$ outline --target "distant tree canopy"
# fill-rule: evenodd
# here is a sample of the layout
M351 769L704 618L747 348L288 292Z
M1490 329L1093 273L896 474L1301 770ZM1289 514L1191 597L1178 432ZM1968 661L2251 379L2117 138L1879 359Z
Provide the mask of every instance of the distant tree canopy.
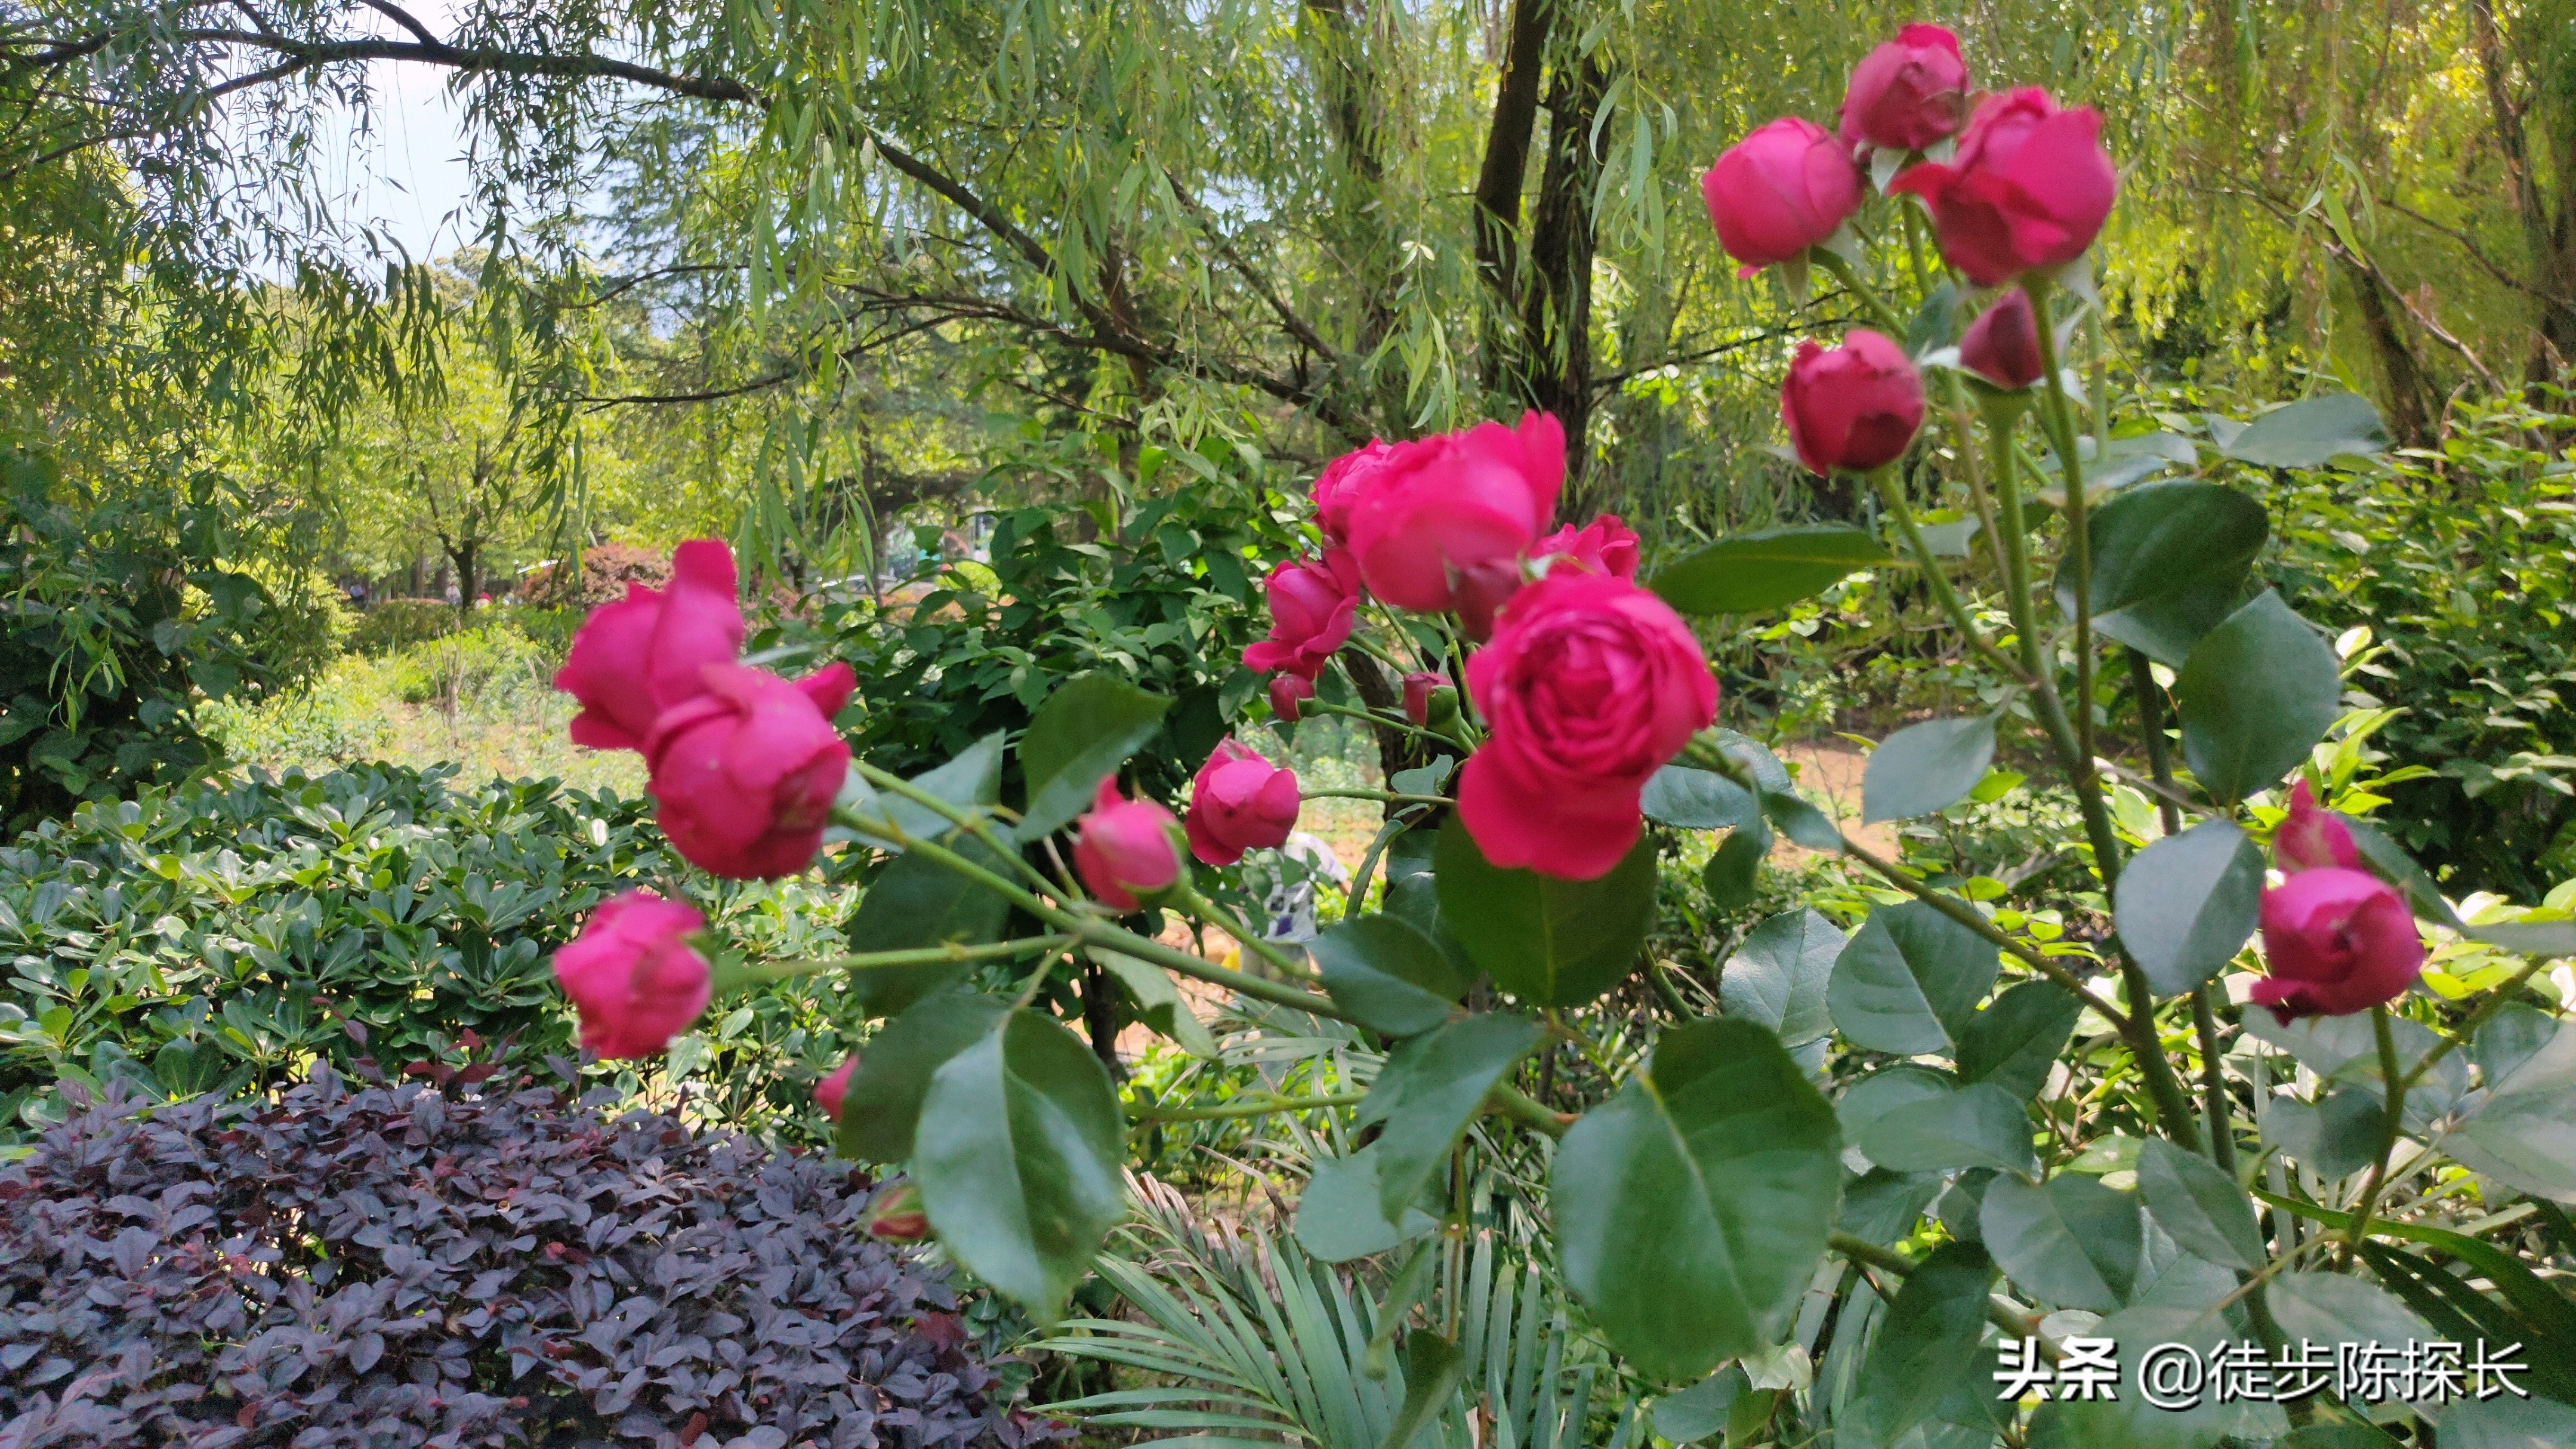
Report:
M468 261L477 357L541 447L530 470L548 510L596 521L581 464L607 436L668 491L732 500L745 541L781 558L848 524L965 487L1035 446L1020 419L1152 445L1222 433L1300 459L1530 406L1556 410L1581 444L1576 507L1611 500L1638 516L1708 508L1706 481L1769 467L1769 385L1790 332L1849 309L1734 276L1700 216L1692 178L1732 138L1784 110L1830 122L1847 64L1903 18L1957 25L1981 74L2031 76L2111 114L2126 190L2105 257L2104 286L2154 361L2265 395L2299 391L2320 371L2378 391L2400 436L2421 439L2452 387L2501 389L2557 373L2576 352L2576 0L2363 7L2254 0L2180 9L2089 0L2006 0L1924 17L1912 6L1633 0L1191 0L721 0L702 6L472 0L442 19L386 0L7 0L0 16L0 366L14 427L61 434L70 402L260 418L262 467L315 456L364 397L430 390L455 356L456 299L341 204L331 118L370 110L377 61L444 74L467 115L483 230Z

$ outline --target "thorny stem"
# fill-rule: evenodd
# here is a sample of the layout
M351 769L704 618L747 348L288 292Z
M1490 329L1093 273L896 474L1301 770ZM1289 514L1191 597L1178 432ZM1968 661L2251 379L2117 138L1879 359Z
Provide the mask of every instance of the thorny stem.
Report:
M1901 1254L1845 1231L1835 1230L1829 1234L1828 1247L1851 1261L1902 1277L1910 1275L1919 1265ZM1990 1296L1986 1303L1987 1319L2011 1337L2036 1339L2044 1356L2053 1363L2062 1357L2058 1344L2038 1334L2038 1319L2011 1310Z
M1383 716L1372 711L1331 704L1318 699L1307 699L1299 705L1301 713L1308 711L1342 716L1362 721L1376 727L1383 727L1415 735L1439 745L1445 745L1453 749L1459 748L1457 741L1424 727L1414 725L1408 720Z
M2129 1016L2093 990L2060 962L2004 931L1963 899L1935 889L1886 860L1846 833L1843 837L1843 851L1864 864L1892 884L1978 934L2076 996L2085 1005L2126 1033Z
M2348 1248L2359 1246L2367 1229L2380 1193L2386 1183L2390 1161L2403 1134L2403 1109L2411 1079L2398 1070L2398 1054L2388 1009L2384 1004L2372 1007L2374 1035L2385 1090L2384 1105L2385 1121L2381 1149L2354 1205L2345 1238Z
M1906 322L1857 272L1847 259L1823 247L1810 248L1815 260L1862 301L1875 320L1901 340L1908 329Z
M1211 1105L1178 1107L1152 1106L1129 1106L1125 1115L1136 1122L1218 1120L1355 1106L1365 1099L1365 1093L1348 1093L1292 1098L1269 1093L1256 1093L1232 1101Z
M1976 624L1955 591L1940 562L1923 539L1919 525L1905 499L1894 464L1873 471L1870 476L1887 510L1897 521L1910 549L1919 561L1937 604L1969 645L2004 674L2028 687L2033 679L1997 647Z
M1006 845L992 833L989 821L980 812L967 811L910 782L865 762L853 761L853 768L871 785L922 806L964 828L999 859L1009 863L1037 889L1053 891L1053 884L1016 850ZM902 834L891 820L867 821L858 817L842 818L843 812L835 807L835 820L870 837L886 838L890 830L896 837ZM905 836L902 842L909 846L912 842Z
M1313 971L1246 926L1232 911L1186 885L1174 904L1206 917L1235 938L1240 946L1258 956L1274 968L1295 978L1312 982L1319 979Z
M1301 791L1301 800L1336 798L1360 799L1384 802L1414 804L1439 807L1452 806L1456 801L1444 796L1397 793L1359 789L1323 789Z
M714 989L718 994L750 984L829 972L963 963L1033 954L1069 944L1076 938L1061 933L979 945L952 944L834 957L748 964L728 968L717 973Z
M2094 659L2089 592L2090 547L2085 486L2048 303L2048 283L2036 274L2025 275L2021 287L2031 302L2046 388L2044 418L2059 456L2064 486L2068 560L2074 574L2072 587L2075 660L2077 678L2075 732L2080 749L2078 791L2094 788L2092 763L2095 757L2093 682ZM2112 876L2105 871L2106 886Z
M2194 987L2190 999L2202 1064L2203 1107L2210 1159L2232 1179L2237 1171L2231 1107L2218 1042L2218 1025L2208 984L2204 982ZM2158 692L2147 657L2133 647L2126 651L2140 727L2157 796L2162 833L2168 838L2182 831L2178 792L2174 790Z
M2432 1067L2456 1049L2467 1044L2479 1028L2552 958L2533 954L2519 973L2493 988L2455 1032L2446 1034L2402 1079L2401 1085L2410 1089L2428 1073Z

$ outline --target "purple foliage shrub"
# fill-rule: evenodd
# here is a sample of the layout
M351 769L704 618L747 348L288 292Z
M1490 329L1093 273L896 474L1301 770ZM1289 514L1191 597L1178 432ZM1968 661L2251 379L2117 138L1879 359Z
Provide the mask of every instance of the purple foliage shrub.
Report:
M613 1120L551 1088L352 1084L322 1069L270 1102L193 1102L136 1116L137 1098L95 1101L0 1174L0 1449L53 1445L326 1446L531 1444L860 1449L1032 1444L1067 1432L1010 1404L1014 1390L975 1349L944 1270L864 1235L870 1179L821 1155L784 1153L640 1112Z

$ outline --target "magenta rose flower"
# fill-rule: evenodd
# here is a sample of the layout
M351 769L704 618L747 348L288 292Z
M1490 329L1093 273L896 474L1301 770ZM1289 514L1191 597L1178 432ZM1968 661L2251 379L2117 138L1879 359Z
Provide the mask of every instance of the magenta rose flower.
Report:
M837 1122L840 1116L849 1080L858 1061L855 1056L846 1057L833 1071L817 1082L813 1090L814 1099L830 1119Z
M1702 178L1702 193L1723 249L1742 264L1738 274L1749 276L1766 265L1793 260L1830 237L1862 204L1862 177L1848 147L1810 120L1784 116L1757 129L1722 154Z
M595 608L580 628L554 681L556 688L575 696L583 707L569 725L572 741L591 748L640 750L657 714L705 691L699 670L705 664L732 664L747 632L737 601L736 569L728 546L718 540L683 542L674 552L672 580L664 591L630 583L625 599Z
M704 918L693 908L643 891L629 891L597 906L575 940L553 953L554 973L579 1014L579 1044L605 1058L642 1058L661 1051L702 1013L711 995L711 971L687 938L704 928Z
M1300 812L1300 789L1294 771L1275 766L1251 748L1230 737L1220 742L1195 777L1184 828L1194 856L1212 866L1232 865L1249 849L1282 846L1295 826Z
M1257 672L1280 671L1311 678L1320 672L1351 634L1355 618L1360 582L1356 563L1347 549L1333 548L1320 559L1281 562L1267 577L1264 587L1272 622L1269 636L1245 648L1245 666Z
M1150 800L1130 800L1121 796L1114 776L1101 781L1092 809L1079 820L1072 863L1085 886L1101 901L1120 910L1139 910L1142 897L1160 896L1179 881L1182 866L1169 835L1176 822L1167 809Z
M1523 588L1502 612L1492 641L1468 659L1469 695L1490 726L1489 738L1468 760L1459 785L1458 813L1488 860L1565 879L1594 878L1612 869L1636 842L1642 826L1639 795L1648 779L1715 717L1718 692L1695 637L1680 617L1649 591L1617 578L1565 570Z
M1410 722L1418 726L1428 725L1431 698L1436 691L1448 685L1447 676L1432 672L1416 671L1404 674L1401 678L1403 711Z
M1495 422L1394 446L1350 510L1349 543L1368 591L1395 607L1424 612L1496 607L1519 584L1519 559L1548 527L1565 474L1564 433L1554 416L1531 411L1512 429Z
M1967 71L1955 33L1943 26L1909 23L1894 39L1875 48L1854 68L1839 115L1839 135L1847 146L1865 145L1900 152L1920 151L1957 132L1966 118Z
M1312 680L1298 675L1283 674L1272 677L1267 688L1268 699L1275 717L1286 724L1299 721L1302 703L1315 695L1315 686Z
M718 876L739 879L776 878L802 871L818 850L830 810L844 781L851 752L828 718L846 703L855 679L847 665L838 663L796 682L738 664L704 666L708 692L666 711L652 724L645 750L659 824L675 849L690 862Z
M2426 953L2409 908L2393 887L2359 870L2328 866L2301 870L2261 895L2260 918L2268 975L2253 984L2251 997L2285 1023L2300 1016L2353 1014L2402 996L2417 979Z
M1925 399L1920 376L1898 345L1875 331L1854 329L1839 348L1827 349L1811 340L1801 342L1782 387L1782 415L1799 460L1818 474L1867 472L1900 458L1921 424Z
M2286 816L2275 829L2273 844L2275 865L2286 874L2324 868L2361 869L2363 863L2350 829L2335 815L2318 807L2308 781L2301 777L2292 787Z
M2059 108L2043 89L2027 88L1987 100L1970 120L1951 163L1919 163L1894 179L1889 190L1918 193L1931 209L1942 254L1979 286L1999 286L2027 272L2057 267L2082 255L2102 228L2117 193L2118 175L2098 140L2103 118L2091 108Z
M2044 366L2040 349L2035 311L2027 294L2017 289L2006 292L1970 325L1960 343L1960 364L2002 389L2027 388L2042 376Z
M1341 455L1329 463L1313 484L1310 495L1315 507L1315 518L1329 550L1347 544L1351 510L1394 452L1395 446L1374 438L1364 447Z
M1615 515L1604 513L1579 530L1568 524L1540 541L1533 549L1533 557L1573 561L1589 571L1632 580L1639 566L1640 538Z

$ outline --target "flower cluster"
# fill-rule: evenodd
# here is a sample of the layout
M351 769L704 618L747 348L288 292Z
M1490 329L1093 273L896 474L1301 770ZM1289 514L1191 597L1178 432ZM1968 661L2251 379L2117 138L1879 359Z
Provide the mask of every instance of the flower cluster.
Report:
M2394 888L2366 870L2349 828L2336 815L2318 808L2305 778L2293 785L2286 815L2273 834L2274 859L2285 880L2261 894L2260 921L2268 974L2253 985L2251 996L2284 1023L2301 1016L2354 1014L2396 999L2417 981L2426 954L2408 903Z

